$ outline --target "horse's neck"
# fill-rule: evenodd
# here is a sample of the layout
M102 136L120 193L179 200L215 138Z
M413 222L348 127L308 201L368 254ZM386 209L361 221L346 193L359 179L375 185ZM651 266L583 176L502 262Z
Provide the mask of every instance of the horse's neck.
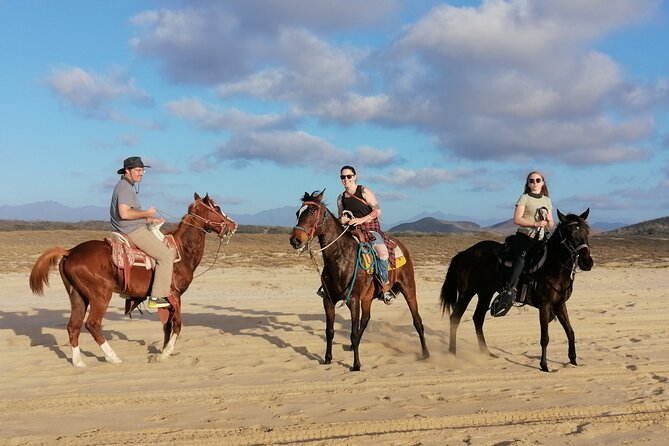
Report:
M193 272L202 260L205 242L205 233L199 228L194 226L191 221L186 221L188 216L185 216L180 222L173 235L180 248L182 258L181 263L188 265Z
M350 233L342 234L345 230L343 226L337 222L333 215L328 211L329 217L325 220L322 234L319 237L319 243L322 248L328 247L322 251L324 262L331 274L336 275L347 276L351 274L350 268L348 266L352 259L355 260L357 253L357 243Z
M547 254L546 269L552 273L558 275L567 274L573 266L575 260L567 248L562 242L558 226L558 229L553 234L548 241L547 244L548 253Z

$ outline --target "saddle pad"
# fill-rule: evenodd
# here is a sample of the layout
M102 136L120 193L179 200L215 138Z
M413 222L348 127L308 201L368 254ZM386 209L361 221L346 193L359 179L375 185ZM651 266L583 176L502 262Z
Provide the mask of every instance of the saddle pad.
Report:
M390 271L401 268L403 266L407 263L407 260L398 244L394 250L395 261L395 265L389 264L388 270ZM361 260L363 268L366 270L367 274L371 274L375 271L370 266L373 260L373 255L370 251L370 253L361 253Z
M156 261L130 242L128 238L123 234L118 232L111 232L109 237L105 239L112 246L112 260L115 266L121 269L134 266L141 266L146 268L147 270L155 268ZM172 234L163 235L163 242L175 255L174 263L178 262L182 259L175 240Z

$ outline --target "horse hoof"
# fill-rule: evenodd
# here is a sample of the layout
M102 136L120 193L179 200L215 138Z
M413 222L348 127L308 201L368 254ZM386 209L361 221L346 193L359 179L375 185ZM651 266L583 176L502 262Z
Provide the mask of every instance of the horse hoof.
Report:
M331 364L331 360L327 359L322 362L323 365L327 365Z
M73 362L73 366L77 367L78 368L86 368L87 366L84 362L78 361L80 362Z
M359 365L355 366L352 366L350 369L350 371L356 372L361 370L361 366Z
M423 352L423 353L421 357L421 360L426 360L430 358L430 353L427 351Z

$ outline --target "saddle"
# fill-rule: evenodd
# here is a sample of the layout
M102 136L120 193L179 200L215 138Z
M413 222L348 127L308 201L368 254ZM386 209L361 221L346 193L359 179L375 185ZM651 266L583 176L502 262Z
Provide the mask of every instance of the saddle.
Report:
M118 268L123 271L124 289L127 289L131 276L132 267L143 267L148 270L155 269L156 261L151 257L135 245L123 234L119 232L112 231L105 241L109 243L112 249L112 262ZM181 258L176 242L171 234L165 235L160 230L161 225L155 225L150 228L163 243L174 253L175 257L174 263L180 262Z
M528 250L525 257L525 264L518 281L518 291L517 302L526 303L531 303L531 291L536 285L533 275L542 267L547 258L547 237L542 240L537 240ZM515 260L511 246L514 237L513 235L506 238L504 244L494 251L498 261L501 266L500 270L500 274L502 282L506 282L510 276L512 267Z
M388 272L398 269L406 264L407 260L401 248L396 244L393 250L389 250L389 257ZM361 245L366 245L370 247L367 251L361 252L361 263L367 274L372 274L376 271L371 266L375 261L376 254L370 244L366 243L360 242Z

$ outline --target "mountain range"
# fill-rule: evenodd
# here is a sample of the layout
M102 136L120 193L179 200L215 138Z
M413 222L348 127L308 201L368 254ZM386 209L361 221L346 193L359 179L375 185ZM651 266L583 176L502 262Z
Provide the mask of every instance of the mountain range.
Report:
M512 233L516 229L511 220L499 221L491 219L485 219L481 220L462 215L438 212L425 212L392 224L382 221L383 227L395 232L452 233L487 231L503 233ZM70 207L54 201L44 201L29 204L13 206L9 205L0 205L0 220L46 221L61 222L75 222L95 220L100 221L107 221L109 217L109 207L94 206ZM295 223L296 206L286 206L258 212L254 214L239 214L229 213L228 215L241 225L273 226L292 227ZM596 222L591 225L598 232L615 230L625 227L625 223L611 222Z

